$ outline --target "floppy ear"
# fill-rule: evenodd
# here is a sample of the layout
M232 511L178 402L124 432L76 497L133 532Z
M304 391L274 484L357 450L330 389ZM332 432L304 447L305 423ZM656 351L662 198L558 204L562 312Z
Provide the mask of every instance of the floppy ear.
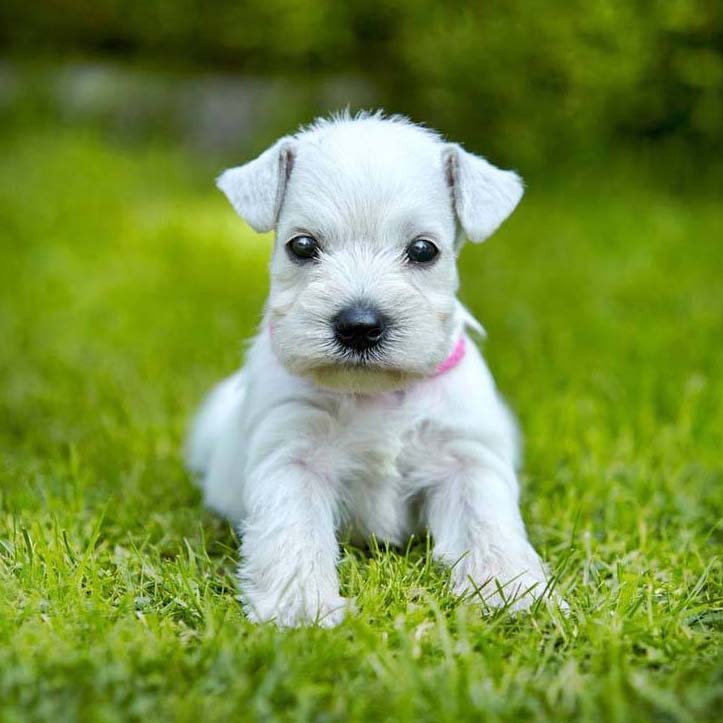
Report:
M523 182L515 172L498 169L483 158L470 153L457 144L448 144L445 148L443 154L444 167L452 193L455 210L460 224L465 234L471 241L480 242L489 237L513 211L523 194Z
M226 170L217 179L217 187L223 191L238 214L257 232L269 232L275 227L287 183L293 165L295 145L294 139L288 136L282 138L258 157L244 165Z

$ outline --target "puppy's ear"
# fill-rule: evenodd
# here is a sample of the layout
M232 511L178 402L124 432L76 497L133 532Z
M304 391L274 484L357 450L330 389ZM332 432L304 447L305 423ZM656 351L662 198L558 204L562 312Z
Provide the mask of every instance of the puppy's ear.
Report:
M499 169L488 162L482 157L471 154L456 144L447 144L443 152L443 160L448 184L451 189L455 210L460 224L465 234L471 241L480 242L489 237L513 211L523 195L523 182L516 173Z
M274 229L293 165L295 152L295 140L288 136L281 139L255 159L241 166L226 170L217 179L217 187L223 191L238 214L257 232L267 232Z

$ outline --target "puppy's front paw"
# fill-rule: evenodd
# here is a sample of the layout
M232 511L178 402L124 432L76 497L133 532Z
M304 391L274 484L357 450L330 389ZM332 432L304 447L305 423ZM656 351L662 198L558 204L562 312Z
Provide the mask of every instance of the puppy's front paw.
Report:
M291 628L314 625L330 628L339 625L352 607L352 601L337 594L320 595L318 591L304 590L297 586L279 595L245 591L240 597L249 620L256 623L273 622L279 627Z
M456 563L452 571L452 579L454 590L457 594L470 596L490 607L499 608L504 607L514 612L527 609L537 600L543 597L564 606L564 604L550 589L549 581L541 561L531 546L525 544L523 548L512 553L496 548L487 549L482 555L479 551L471 551Z
M530 608L537 599L546 594L547 580L541 576L530 574L526 572L489 574L485 572L468 572L464 581L455 579L455 591L461 594L468 595L492 608L506 608L514 612L520 611Z

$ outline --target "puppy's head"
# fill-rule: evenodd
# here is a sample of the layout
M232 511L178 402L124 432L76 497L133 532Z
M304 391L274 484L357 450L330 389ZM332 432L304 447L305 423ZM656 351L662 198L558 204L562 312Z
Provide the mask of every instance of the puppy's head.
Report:
M448 355L459 329L456 258L462 231L473 242L487 239L512 211L523 193L518 175L504 171L404 119L365 115L320 121L294 136L284 137L255 160L224 172L217 182L241 217L259 232L276 231L267 316L276 355L289 372L310 378L323 387L362 392L403 388L416 379L431 374Z

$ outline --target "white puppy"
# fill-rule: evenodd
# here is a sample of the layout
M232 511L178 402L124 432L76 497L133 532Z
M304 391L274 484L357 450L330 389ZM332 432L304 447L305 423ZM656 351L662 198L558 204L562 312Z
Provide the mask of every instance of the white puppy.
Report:
M221 174L218 184L240 216L258 232L277 232L271 267L271 289L261 327L241 371L218 385L201 409L189 441L189 466L201 478L207 504L238 525L242 536L241 597L250 619L292 626L315 622L331 626L341 621L348 603L339 593L337 532L401 544L411 533L427 529L433 537L435 557L452 567L453 585L459 593L476 591L490 603L523 607L546 592L546 575L540 559L528 541L518 507L516 429L481 355L467 337L467 328L482 330L456 299L458 280L456 261L463 234L476 243L491 235L516 206L523 192L520 178L401 118L364 114L320 120L293 136L284 137L255 160Z

